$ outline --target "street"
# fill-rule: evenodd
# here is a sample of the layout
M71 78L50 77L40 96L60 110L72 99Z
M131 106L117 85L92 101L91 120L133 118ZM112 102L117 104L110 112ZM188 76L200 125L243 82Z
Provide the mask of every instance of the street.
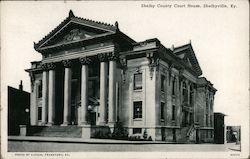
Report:
M113 151L118 152L141 152L139 151L146 152L203 152L214 151L218 152L233 151L239 151L239 145L231 144L99 144L93 143L95 144L79 143L67 143L45 142L40 142L18 141L9 141L8 144L8 151L11 152L96 152L94 151L101 152L109 152ZM234 148L229 148L232 147Z

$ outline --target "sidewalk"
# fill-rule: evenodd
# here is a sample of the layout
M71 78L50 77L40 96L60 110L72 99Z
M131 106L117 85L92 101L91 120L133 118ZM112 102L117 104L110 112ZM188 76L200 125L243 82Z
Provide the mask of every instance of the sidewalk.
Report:
M90 138L92 139L74 138L56 137L51 137L33 136L8 136L8 141L28 141L45 142L50 142L67 143L79 143L96 144L177 144L172 142L156 141L133 141L123 140L105 139L96 139Z
M232 143L226 143L226 147L230 150L237 151L241 151L241 145L240 144Z

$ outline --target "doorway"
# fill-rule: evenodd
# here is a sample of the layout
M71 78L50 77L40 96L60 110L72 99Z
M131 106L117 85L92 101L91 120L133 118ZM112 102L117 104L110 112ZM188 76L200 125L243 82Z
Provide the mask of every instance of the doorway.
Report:
M92 125L96 125L96 112L90 112L90 124Z

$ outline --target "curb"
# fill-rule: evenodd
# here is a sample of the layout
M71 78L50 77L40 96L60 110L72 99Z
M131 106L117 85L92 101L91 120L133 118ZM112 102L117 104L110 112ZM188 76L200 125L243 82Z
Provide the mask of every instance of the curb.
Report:
M99 141L100 140L102 140L103 139L98 139L98 141L96 141L95 139L86 140L79 138L65 138L55 137L57 138L49 137L33 137L21 136L23 137L17 136L9 136L8 139L8 141L20 141L37 142L49 142L66 143L78 143L95 144L183 144L185 143L180 143L157 141L131 141L107 140ZM90 141L91 140L93 141Z

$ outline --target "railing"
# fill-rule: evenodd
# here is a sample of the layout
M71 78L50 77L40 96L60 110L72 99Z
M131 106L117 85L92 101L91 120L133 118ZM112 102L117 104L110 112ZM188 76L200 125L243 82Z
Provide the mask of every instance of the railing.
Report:
M191 133L195 128L194 124L192 124L189 129L187 133L187 137L189 137Z

